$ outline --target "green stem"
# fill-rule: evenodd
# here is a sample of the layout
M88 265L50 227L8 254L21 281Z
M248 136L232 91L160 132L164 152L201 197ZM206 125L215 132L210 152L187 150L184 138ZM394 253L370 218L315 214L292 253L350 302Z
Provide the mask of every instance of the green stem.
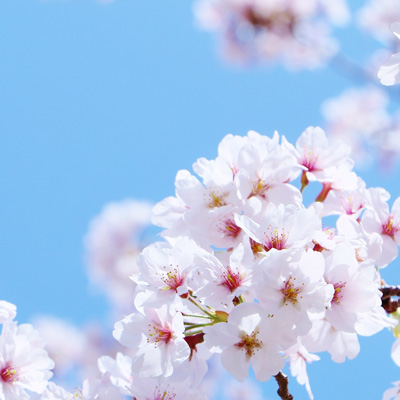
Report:
M203 332L202 330L200 330L196 331L187 333L185 331L185 336L192 336L200 333L204 333Z
M210 317L211 319L215 320L216 318L216 316L211 314L195 301L192 297L188 297L188 300L194 304L197 307L204 313Z
M199 315L183 314L183 316L187 317L200 318L205 319L209 319L209 317Z
M212 323L209 323L205 324L199 324L188 327L185 328L185 332L192 329L201 328L203 327L212 325Z

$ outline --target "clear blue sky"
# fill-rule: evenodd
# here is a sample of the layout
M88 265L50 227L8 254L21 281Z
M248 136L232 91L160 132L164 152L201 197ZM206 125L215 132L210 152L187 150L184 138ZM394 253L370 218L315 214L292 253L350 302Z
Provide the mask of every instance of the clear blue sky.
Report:
M106 5L87 0L55 1L11 1L0 2L0 289L1 297L18 305L20 322L26 322L37 313L49 313L79 323L104 316L105 301L98 295L88 294L88 283L84 269L82 240L90 221L107 202L131 198L158 201L174 193L174 178L178 169L189 168L198 157L215 158L219 141L228 133L244 135L251 129L270 136L275 129L293 141L307 126L322 124L320 104L326 98L338 95L353 83L329 68L309 72L291 73L278 67L245 70L226 65L217 55L215 37L195 28L190 2L173 0L160 2L118 0ZM316 363L309 369L316 399L378 399L392 381L400 379L400 370L390 360L391 333L385 332L375 338L361 338L361 353L355 361L340 366L329 361ZM379 45L352 29L339 32L345 52L362 61ZM390 190L394 198L400 195L397 171L384 175L374 168L360 173L369 186L384 186ZM296 400L306 398L304 389L292 384ZM400 272L391 270L388 281L399 284ZM273 394L276 385L271 382L268 389Z

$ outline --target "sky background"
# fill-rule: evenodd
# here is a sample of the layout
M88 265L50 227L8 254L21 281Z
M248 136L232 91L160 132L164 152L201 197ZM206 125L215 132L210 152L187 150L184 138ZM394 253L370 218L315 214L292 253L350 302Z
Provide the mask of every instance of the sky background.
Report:
M195 27L191 3L174 0L156 2L127 0L116 0L108 5L88 0L52 1L23 0L0 2L0 298L18 305L18 322L26 322L40 313L56 315L80 325L89 320L106 318L107 304L103 297L89 287L84 265L83 239L92 218L98 214L106 203L131 198L156 202L174 194L174 179L178 169L190 169L197 157L216 158L218 144L227 133L244 135L251 129L270 136L275 129L294 143L306 126L323 124L320 106L324 99L338 95L353 82L330 67L304 72L290 72L278 66L245 69L228 65L218 55L216 37ZM360 338L361 351L356 360L341 365L335 364L324 354L322 362L311 365L309 372L315 398L325 400L359 398L377 400L394 380L400 379L400 371L389 358L393 338L389 331L372 338ZM344 52L360 62L365 61L381 45L352 27L337 32ZM359 172L369 186L383 186L391 192L393 200L400 195L397 166L390 172L372 166ZM390 283L400 283L397 261L384 275ZM305 390L293 381L291 388L296 400L307 398ZM265 384L267 398L277 398L275 382ZM354 9L365 2L353 1Z

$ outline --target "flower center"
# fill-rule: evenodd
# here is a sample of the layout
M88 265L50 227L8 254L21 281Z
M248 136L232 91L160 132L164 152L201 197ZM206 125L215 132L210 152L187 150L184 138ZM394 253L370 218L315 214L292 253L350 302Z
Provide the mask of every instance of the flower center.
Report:
M291 282L297 279L290 276L288 280L284 280L283 285L283 286L280 291L283 294L282 305L288 305L289 301L292 305L294 305L298 302L297 297L299 293L300 291L301 293L301 288L295 287L294 282Z
M272 230L271 227L267 227L267 232L263 233L265 234L265 238L263 244L265 251L269 251L273 248L280 250L284 249L287 239L288 236L283 228L281 233L278 228L276 228Z
M154 400L174 400L176 396L176 394L172 392L168 389L163 391L156 387L154 395Z
M234 345L238 348L240 349L246 353L246 358L249 359L262 347L263 342L260 340L258 340L257 336L259 332L260 331L256 330L251 335L245 334L242 335L242 340Z
M225 193L221 195L218 192L214 191L210 191L212 192L209 192L209 198L207 202L207 207L211 209L221 207L227 205L225 198L227 197L227 193Z
M308 170L308 171L312 171L316 169L316 165L318 160L318 156L317 156L310 150L306 147L305 146L303 153L303 157L300 162L301 165L305 166Z
M237 238L241 231L241 228L236 225L233 220L229 219L228 218L225 222L224 220L222 231L225 235L226 236L231 237L235 239Z
M250 198L254 196L259 196L265 199L266 197L265 193L267 192L270 187L270 185L264 182L260 179L253 185L253 188L252 193L247 197Z
M340 282L333 284L334 288L334 294L331 303L338 304L340 304L341 300L343 297L342 289L345 288L346 284L346 282L344 282L340 281Z
M18 380L17 373L17 372L14 367L10 366L6 366L1 370L0 375L1 379L5 382L9 383L14 382Z
M394 238L394 236L400 229L398 223L395 223L393 216L390 215L385 225L382 226L382 233Z
M160 279L167 285L161 290L174 290L176 291L178 287L180 287L184 282L185 278L182 274L181 276L178 266L175 267L177 268L172 268L172 264L171 266L170 264L171 270L167 271L165 271L163 277ZM166 269L166 267L163 268Z
M242 280L240 273L234 273L231 268L230 266L227 266L226 270L222 272L222 276L221 277L222 279L219 285L222 286L226 287L232 293L239 287L241 286Z
M173 335L171 330L168 326L162 327L164 326L158 326L154 324L149 324L149 336L147 340L148 343L155 343L156 346L161 343L168 344L171 339L172 339Z

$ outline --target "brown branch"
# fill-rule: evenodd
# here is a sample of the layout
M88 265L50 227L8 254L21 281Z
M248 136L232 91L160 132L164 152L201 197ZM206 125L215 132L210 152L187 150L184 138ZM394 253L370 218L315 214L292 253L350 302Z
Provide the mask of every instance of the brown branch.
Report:
M380 288L381 293L382 291L382 296L381 300L382 302L382 306L388 314L395 312L400 306L400 286L388 286L386 287ZM392 297L397 297L397 299L392 299Z
M293 400L293 396L291 395L289 391L288 386L289 380L288 382L288 377L281 372L278 373L278 374L274 376L279 386L279 388L277 392L281 399L284 400Z

